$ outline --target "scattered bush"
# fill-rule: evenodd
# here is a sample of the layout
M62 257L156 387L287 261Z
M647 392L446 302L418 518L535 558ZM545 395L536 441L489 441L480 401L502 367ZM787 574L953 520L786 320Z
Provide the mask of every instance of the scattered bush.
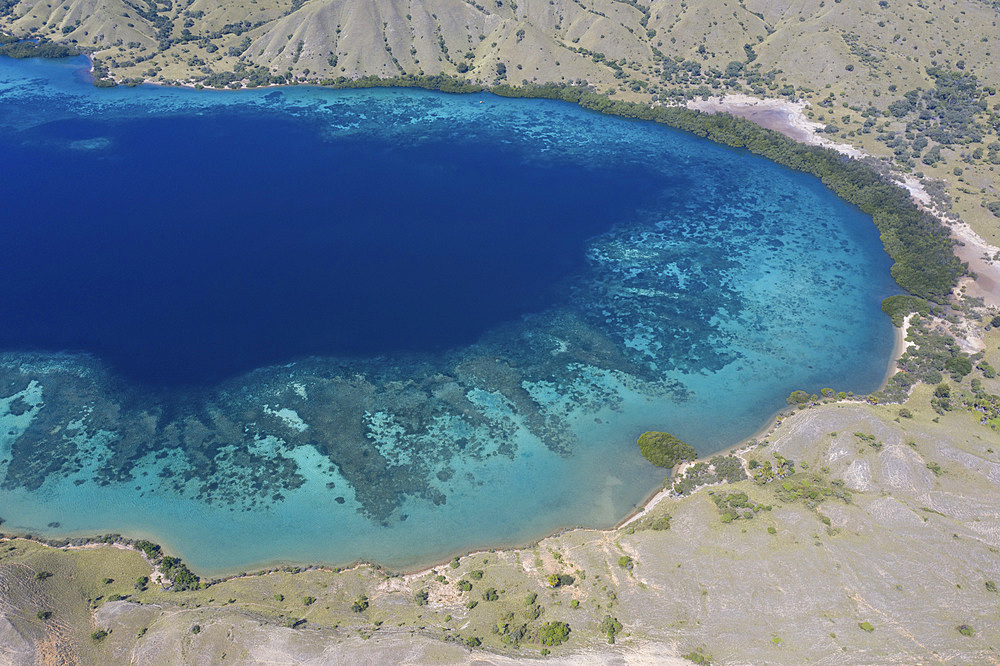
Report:
M547 577L547 582L549 586L554 588L571 585L575 582L575 578L568 574L552 574Z
M662 515L639 524L638 528L643 529L647 529L655 531L665 531L670 529L671 515Z
M864 631L871 633L875 630L874 626L868 621L863 621L858 624L859 628L860 628Z
M689 653L682 655L683 658L696 664L699 666L710 666L711 662L711 657L704 652L702 648L697 648L697 649Z
M628 555L624 555L619 558L618 563L619 566L626 569L631 571L634 566L634 562L632 558Z

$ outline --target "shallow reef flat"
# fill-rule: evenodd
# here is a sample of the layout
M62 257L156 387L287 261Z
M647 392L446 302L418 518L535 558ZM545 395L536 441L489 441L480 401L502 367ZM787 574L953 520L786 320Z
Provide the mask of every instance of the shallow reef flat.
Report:
M211 381L154 387L97 353L65 353L12 344L0 357L0 496L6 529L55 537L109 531L152 536L208 575L275 561L343 563L366 557L396 568L413 568L471 548L523 543L567 525L612 526L659 486L663 474L640 458L634 438L645 429L668 430L708 454L750 436L795 388L869 391L878 387L894 341L891 326L878 307L882 298L897 291L871 219L837 199L815 179L654 124L605 117L557 102L399 90L332 91L306 88L233 93L156 88L94 89L78 78L77 64L0 61L0 142L27 155L61 156L77 169L138 169L142 155L122 127L237 120L294 128L320 153L310 165L334 161L345 145L439 154L551 175L576 174L587 186L576 195L601 218L562 253L572 256L546 279L543 298L485 324L446 348L359 353L313 348ZM435 243L435 219L404 220L414 253ZM76 192L80 206L100 203L112 219L127 203L84 188ZM519 196L499 181L479 194L481 202ZM302 189L275 190L293 218ZM167 179L150 196L168 206L177 186ZM282 222L257 229L272 239L289 226ZM0 185L4 199L16 198L17 180ZM50 175L53 189L82 174ZM510 213L506 234L527 233ZM335 213L323 210L313 224L332 223ZM385 173L386 184L412 176ZM586 199L600 188L602 202Z

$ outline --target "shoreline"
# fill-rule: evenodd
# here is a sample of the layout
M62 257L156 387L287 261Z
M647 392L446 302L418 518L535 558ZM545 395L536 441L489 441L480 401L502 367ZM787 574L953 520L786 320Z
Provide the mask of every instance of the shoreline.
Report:
M861 159L872 156L848 144L837 143L820 135L823 124L809 119L805 114L806 102L753 97L740 94L691 100L686 104L687 108L708 113L725 113L748 120L762 127L776 131L800 143L828 148L855 159ZM977 276L967 285L967 295L983 298L987 305L1000 307L1000 248L989 243L964 222L955 222L937 208L919 180L912 175L891 170L890 174L898 186L906 190L917 207L933 215L951 231L951 236L956 242L954 251L961 261L968 263L969 270Z
M805 102L793 102L777 99L760 99L743 95L688 102L688 107L708 113L730 113L766 128L775 130L801 143L831 148L851 157L863 157L865 153L844 144L836 144L816 133L823 125L807 120L804 115ZM582 530L611 533L640 519L670 494L670 488L661 488L653 492L611 528L591 528L576 526L568 526L547 533L522 545L510 544L492 548L482 548L461 553L460 558L480 553L512 551L531 547L550 537L571 531ZM376 562L360 559L343 566L320 564L292 564L275 561L244 569L257 569L260 573L288 568L304 570L347 570L361 566L368 566L380 571L394 571ZM784 420L781 416L787 407L774 412L751 437L696 460L701 461L713 456L730 454L747 448L752 441L770 435ZM894 346L879 391L896 372L899 359L907 348L905 323L903 328L894 328ZM394 572L406 576L417 576L449 563L450 558L412 569L403 569ZM904 186L919 206L926 208L929 200L917 182L911 189L909 182ZM98 547L102 545L116 545L99 541L100 536L88 541L86 537L66 537L87 541L83 546L65 546L65 548ZM976 248L992 248L968 227L969 244ZM996 267L996 284L1000 289L1000 267ZM238 574L216 576L223 579L238 578ZM93 59L88 55L91 74L94 70ZM945 222L954 232L955 226ZM180 87L195 88L181 83ZM281 84L266 87L286 87Z

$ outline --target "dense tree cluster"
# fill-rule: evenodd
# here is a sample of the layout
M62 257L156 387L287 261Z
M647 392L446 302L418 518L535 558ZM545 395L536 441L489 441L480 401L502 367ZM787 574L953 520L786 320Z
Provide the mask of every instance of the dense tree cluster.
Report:
M672 468L677 464L698 457L695 449L668 433L651 431L642 434L638 439L638 445L643 456L653 464L661 467Z
M54 43L45 39L40 39L23 40L0 32L0 56L5 56L22 59L27 58L60 58L80 55L84 52L77 47ZM0 0L0 15L3 15L4 0Z
M930 311L930 304L925 300L914 296L904 295L894 295L883 300L881 307L884 313L890 317L896 327L902 326L904 317L911 313L916 312L925 316L929 315Z
M885 115L905 123L905 131L892 131L888 122L879 127L876 137L892 149L897 159L912 167L918 157L924 165L933 166L942 160L942 148L954 148L982 142L988 131L988 125L998 123L997 108L990 110L988 98L997 92L992 88L981 86L975 75L963 71L932 67L925 70L934 82L934 87L926 90L919 88L911 90L889 105ZM983 159L1000 165L1000 143L993 142L988 147L988 155L979 146L963 157L968 161ZM868 133L874 129L879 112L873 106L863 113L866 119L862 132Z

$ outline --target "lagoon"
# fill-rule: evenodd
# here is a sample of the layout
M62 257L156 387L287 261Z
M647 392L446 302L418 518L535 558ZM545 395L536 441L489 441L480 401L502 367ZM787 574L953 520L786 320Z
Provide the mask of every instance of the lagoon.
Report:
M0 513L7 529L56 536L113 532L154 538L209 576L273 562L342 564L366 557L395 568L414 568L469 549L527 542L564 526L612 526L659 486L663 473L640 458L634 439L645 429L669 430L707 455L753 434L795 389L867 392L879 387L892 348L893 330L878 304L897 289L871 218L834 197L814 178L655 124L603 116L560 102L394 89L335 91L304 87L228 92L160 88L98 89L88 85L80 59L48 62L0 59L0 189L6 208L0 234Z

